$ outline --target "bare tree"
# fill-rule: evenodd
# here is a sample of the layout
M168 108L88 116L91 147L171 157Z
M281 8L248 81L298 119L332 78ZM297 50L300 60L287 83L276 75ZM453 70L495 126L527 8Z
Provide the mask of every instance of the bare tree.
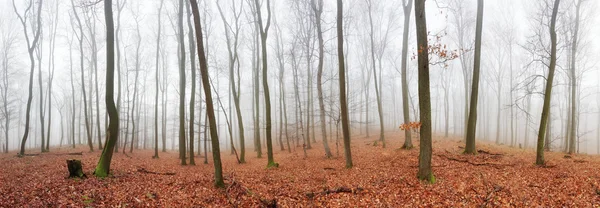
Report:
M107 31L106 41L107 39L107 63L106 86L106 92L105 101L110 120L106 136L107 136L107 142L94 172L97 177L105 177L109 175L110 171L110 166L115 145L116 145L119 132L119 116L114 100L114 27L112 9L112 0L104 0L105 15L105 19Z
M339 70L338 77L339 75L340 100L342 123L344 147L345 152L346 168L352 168L353 166L351 154L350 137L349 123L348 112L348 108L346 94L346 84L344 54L344 44L343 21L343 4L342 0L337 0L337 32L338 56Z
M255 0L257 20L257 23L259 28L261 41L262 55L262 72L263 90L265 102L266 120L266 135L267 151L268 161L267 168L278 167L278 163L274 162L272 147L272 140L271 133L272 135L271 112L271 106L267 75L267 44L266 46L268 31L270 26L271 16L270 0L267 0L266 4L267 12L267 18L266 25L263 26L261 6L258 0Z
M41 24L41 16L42 0L38 2L37 14L36 15L37 20L33 26L34 31L33 36L33 40L30 41L29 34L27 30L27 18L30 14L29 13L34 5L33 0L29 0L27 7L22 15L18 12L15 4L14 0L12 1L14 10L18 17L23 27L24 34L26 39L29 56L31 65L30 68L30 75L29 82L27 106L26 111L26 117L25 128L21 143L21 146L19 154L20 156L24 155L25 148L25 144L27 140L29 133L30 115L31 107L33 84L34 69L35 69L34 51L37 47L40 36Z
M404 15L404 24L402 44L401 82L402 86L402 92L403 114L403 118L404 124L408 124L410 122L409 101L409 93L407 77L407 70L408 48L408 40L410 24L410 16L412 9L413 0L402 0ZM405 130L405 141L402 148L407 149L412 149L413 147L410 130Z
M159 159L158 150L158 139L159 135L158 118L158 111L160 76L159 65L161 45L162 25L161 16L164 0L160 0L160 5L158 11L158 19L157 23L158 27L157 32L157 37L156 41L157 47L155 55L155 62L156 72L155 76L156 80L155 87L155 93L154 114L154 147L155 151L153 158ZM164 149L164 143L163 146Z
M546 131L550 108L550 104L552 88L556 63L557 40L555 27L560 0L555 0L552 13L551 21L549 30L551 42L550 61L549 69L546 84L544 95L544 101L538 135L537 148L536 161L536 165L545 165L544 154L544 140L546 135Z
M430 91L429 72L429 61L427 33L427 25L425 10L425 0L415 0L415 20L417 41L418 61L418 78L419 98L420 120L422 125L420 131L420 146L418 178L421 180L425 180L431 183L435 183L435 176L434 176L431 168L432 146L431 117Z
M185 50L184 41L183 18L183 12L184 4L183 0L179 0L178 15L178 30L177 35L178 39L179 59L179 118L179 153L181 161L181 165L186 165L186 147L185 143L186 139L185 128L185 89L186 85L185 78Z
M313 13L315 18L314 20L316 25L318 41L319 49L319 59L317 77L317 86L319 103L320 113L321 132L325 151L325 156L329 159L332 155L328 144L327 137L325 112L325 108L323 94L323 83L322 79L323 75L324 49L324 44L322 28L321 23L321 16L323 12L323 0L311 0L311 4Z
M239 41L239 35L241 27L240 22L240 17L243 11L241 7L237 9L235 0L231 1L231 8L233 11L234 20L232 26L227 20L218 1L217 2L217 6L223 23L228 52L229 64L229 71L230 87L234 102L238 124L239 131L240 151L240 163L245 163L245 133L243 121L240 104L240 96L241 92L240 87L240 63L238 53Z
M476 135L477 113L477 107L479 87L480 64L481 50L482 29L483 21L483 0L478 0L477 7L477 18L476 29L474 62L471 97L470 104L467 132L465 151L466 154L476 154L475 140Z
M209 120L210 126L210 130L213 153L213 157L215 170L215 185L218 187L223 187L224 185L220 155L220 151L218 137L216 129L217 127L215 118L214 114L214 110L209 80L208 75L208 70L206 58L204 51L204 46L202 38L202 29L200 23L199 11L196 0L191 0L192 10L194 18L196 37L197 47L200 65L200 72L204 89L205 96L206 102L207 113L206 114Z

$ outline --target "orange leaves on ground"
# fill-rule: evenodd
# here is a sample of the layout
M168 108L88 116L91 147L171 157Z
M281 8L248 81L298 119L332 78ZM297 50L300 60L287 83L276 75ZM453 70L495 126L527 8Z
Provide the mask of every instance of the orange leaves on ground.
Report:
M308 158L304 159L301 147L293 147L292 153L276 151L275 156L282 166L276 169L265 169L266 158L258 159L249 151L247 163L238 165L235 156L224 153L223 158L226 188L218 189L213 186L213 164L200 164L196 166L179 166L177 152L160 153L160 159L152 159L153 150L137 150L128 157L120 153L114 155L112 167L113 178L99 179L91 176L100 152L89 153L82 147L83 155L70 155L46 153L30 157L18 158L10 154L0 155L0 162L4 165L0 170L0 207L21 207L27 205L33 207L117 207L264 207L275 204L284 207L418 207L427 206L450 207L473 207L477 206L500 207L533 207L542 206L591 207L600 205L600 159L592 156L577 156L565 159L561 153L548 152L546 157L552 165L547 168L533 166L534 152L479 142L479 155L462 155L458 140L434 139L433 170L438 182L432 185L418 181L415 176L418 166L418 148L411 150L401 150L403 133L397 132L388 134L388 148L366 145L374 139L355 135L352 141L354 169L345 169L343 155L336 156L332 159L326 159L320 144L308 151ZM65 159L81 159L87 179L66 179L68 174ZM418 126L416 121L404 127ZM58 152L76 151L65 149Z

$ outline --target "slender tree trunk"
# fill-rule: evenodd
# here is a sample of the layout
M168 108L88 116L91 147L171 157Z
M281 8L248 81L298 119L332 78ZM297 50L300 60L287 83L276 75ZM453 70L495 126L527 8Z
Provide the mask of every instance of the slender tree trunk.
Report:
M368 1L369 12L370 34L369 32L371 46L371 50L372 68L373 72L374 84L376 96L377 107L378 111L380 128L380 136L379 141L383 142L382 143L383 149L386 146L384 138L384 132L383 113L381 103L380 90L378 82L378 78L376 70L375 48L374 37L372 14L372 5L370 1Z
M477 13L476 32L475 43L474 62L473 75L471 96L467 132L465 151L466 154L475 154L477 153L475 145L476 136L477 116L477 105L478 99L480 66L481 48L482 31L483 19L483 0L478 0L477 7Z
M158 150L158 138L159 136L158 117L159 87L160 79L159 64L161 40L162 25L161 18L161 14L164 2L164 0L161 0L158 12L158 22L157 20L158 30L156 42L157 47L155 57L156 77L155 75L156 81L155 89L154 116L154 154L153 158L159 159ZM163 150L164 148L164 142L163 144Z
M323 83L322 79L323 75L324 49L324 43L321 25L321 17L323 10L323 0L319 0L316 3L315 0L312 0L312 9L315 16L315 20L317 29L318 42L319 46L319 59L317 77L317 87L319 103L320 115L321 131L324 148L326 157L329 158L332 156L328 143L327 138L326 124L325 109L323 94Z
M582 0L578 0L576 4L576 13L574 30L573 35L573 39L571 47L571 68L570 72L571 84L571 117L569 137L569 145L568 154L574 154L576 151L575 147L578 127L578 120L577 116L578 112L577 107L577 84L576 69L578 41L578 37L580 14L580 9Z
M431 168L432 150L431 115L430 93L429 70L429 59L427 49L428 45L427 36L427 32L425 8L425 0L415 0L415 20L418 51L418 78L419 98L420 120L422 125L420 131L420 145L418 178L421 180L426 180L430 183L435 183L435 178Z
M178 43L180 59L179 60L179 153L181 161L181 165L186 165L186 148L185 141L186 143L185 124L185 87L186 83L185 78L185 51L184 40L183 17L184 0L179 0L178 17Z
M106 96L105 100L110 120L107 133L107 142L94 172L95 175L99 177L106 177L110 172L110 165L115 145L116 145L119 132L119 115L113 98L114 90L114 28L112 13L112 0L104 0L105 12L105 19L107 31L106 41L107 39L107 63L106 86Z
M87 108L88 110L87 101L85 87L84 64L83 40L84 38L83 27L81 23L80 19L77 13L73 0L71 1L74 15L76 18L79 29L80 35L79 39L80 53L80 57L81 79L81 85L83 98L82 98L84 105L83 111L84 113L86 132L88 140L88 144L90 148L90 151L93 152L92 132L91 131L89 122Z
M537 148L536 161L536 165L545 165L544 152L543 148L548 119L549 118L551 95L553 82L556 63L557 40L555 28L558 10L559 8L560 0L555 0L554 3L550 26L549 30L551 41L550 62L549 69L544 96L544 104L542 110L540 125L538 135Z
M45 145L46 141L45 136L45 123L44 116L45 118L44 106L45 102L44 101L43 91L42 74L42 69L41 71L42 66L43 48L42 49L43 43L42 45L43 39L43 34L39 41L40 42L38 46L35 50L38 62L38 76L39 98L39 116L41 127L40 125L41 132L40 130L41 142L41 152L46 152L45 149Z
M274 162L272 147L272 140L271 133L272 135L271 112L271 106L267 75L267 43L266 45L268 32L270 26L271 16L270 0L267 0L267 21L265 26L263 28L263 24L261 12L261 6L258 0L255 0L258 24L261 39L262 57L262 72L263 90L265 102L266 122L266 136L267 150L268 162L267 167L278 167L278 164Z
M413 0L408 0L408 4L403 0L404 22L404 26L402 44L401 80L402 88L403 117L404 124L410 124L409 100L409 93L407 77L407 70L408 48L408 40L410 24L410 16L412 9ZM407 129L404 131L405 135L405 140L402 148L407 149L412 149L413 147L411 135L411 131Z
M238 12L235 6L235 4L233 4L234 15L235 21L232 29L227 21L217 1L218 9L224 24L224 28L226 35L226 40L228 48L229 66L229 71L230 85L231 93L233 97L237 119L239 131L240 151L240 163L245 163L245 133L242 116L240 104L240 85L239 83L241 78L240 76L238 50L238 40L240 27L239 20L242 11L241 7ZM236 85L236 78L234 70L237 66L237 88ZM230 32L234 34L230 35ZM233 42L232 39L232 35L233 37Z
M349 123L348 112L348 108L346 94L346 84L344 55L343 24L343 4L342 0L337 0L337 42L338 46L337 50L338 54L339 72L338 74L340 82L339 84L340 92L340 100L343 135L344 146L346 163L345 167L349 169L353 167L353 164L351 155L350 136Z
M196 65L194 57L195 53L195 45L193 44L194 40L194 34L193 32L190 8L186 6L187 11L188 15L188 31L190 56L190 60L191 74L192 75L191 80L192 80L189 111L190 115L189 120L189 125L188 129L189 133L189 155L190 159L189 164L191 165L195 165L194 154L194 123L195 117L194 113L195 109L196 84Z
M191 0L193 16L194 16L195 27L197 47L200 64L200 69L202 81L204 88L207 111L207 115L209 119L212 145L213 151L213 156L215 171L215 185L218 187L224 187L224 183L222 173L219 144L218 137L216 130L217 125L216 124L214 115L214 111L208 76L208 70L206 58L204 51L204 47L202 37L202 31L200 23L199 13L198 6L196 0Z

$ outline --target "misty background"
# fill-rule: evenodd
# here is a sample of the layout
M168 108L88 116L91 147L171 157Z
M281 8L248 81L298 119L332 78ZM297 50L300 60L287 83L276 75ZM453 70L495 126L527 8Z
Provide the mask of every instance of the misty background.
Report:
M40 42L35 52L36 65L34 78L30 133L26 147L37 148L44 133L52 146L87 143L84 114L88 113L93 141L104 140L107 116L104 103L105 82L105 29L102 4L95 1L75 0L71 1L45 0L42 5ZM547 73L550 48L548 30L552 1L491 0L485 1L477 139L532 149L535 143L543 99L544 77ZM165 0L159 20L160 1L122 0L114 2L115 23L119 30L118 38L121 93L120 111L121 128L120 144L124 137L134 138L136 148L153 148L154 129L159 129L159 137L166 139L166 149L175 149L178 143L179 107L177 33L177 0ZM377 136L382 126L385 132L395 132L403 122L402 98L400 78L403 16L401 0L347 0L345 4L345 41L349 111L352 137ZM320 140L320 114L317 98L317 38L309 0L273 0L272 4L273 18L268 40L269 81L276 148L284 135L285 125L292 141L298 145L301 137ZM598 66L600 43L594 36L600 32L597 0L583 0L580 7L577 52L572 56L577 0L562 0L557 21L558 51L557 68L551 105L549 138L552 150L564 152L570 122L570 109L575 109L577 152L592 154L600 154L600 70ZM229 63L224 25L217 4L222 8L224 18L232 25L235 15L239 13L239 63L240 101L247 144L251 144L255 130L264 135L264 101L261 95L256 106L254 74L259 65L252 3L240 0L199 0L209 69L218 121L220 142L227 151L231 147L228 124L232 126L234 139L238 137L237 119L230 90ZM457 57L448 59L431 56L431 95L433 132L439 137L464 137L466 112L472 74L476 11L476 2L472 0L430 0L426 2L430 44L446 48ZM28 6L39 7L38 1L20 0L0 0L0 109L1 128L0 145L5 151L18 149L24 129L30 63L27 50L27 41L18 14L22 15ZM339 115L335 18L336 7L333 1L324 1L322 24L325 50L323 79L327 132L333 140L338 132ZM416 44L412 19L409 42L408 82L410 118L417 122L418 110ZM196 130L203 142L205 116L201 90L197 90L196 115L194 119ZM186 63L186 111L189 111L190 83L200 81L190 79L190 63ZM36 24L36 13L30 11L26 26L29 39ZM375 76L378 80L383 112L381 125L377 107ZM159 88L159 126L154 125L156 84ZM156 54L159 23L162 30L157 66ZM283 119L283 96L286 100L287 124L282 124ZM87 94L87 109L83 105L82 80ZM79 39L83 42L83 63L80 59ZM189 28L183 23L187 49ZM573 82L577 85L575 94L570 93ZM572 95L576 101L576 108L571 107ZM44 118L44 129L42 133L41 114ZM183 14L187 23L191 14ZM402 139L393 135L385 139ZM78 24L74 10L81 20Z

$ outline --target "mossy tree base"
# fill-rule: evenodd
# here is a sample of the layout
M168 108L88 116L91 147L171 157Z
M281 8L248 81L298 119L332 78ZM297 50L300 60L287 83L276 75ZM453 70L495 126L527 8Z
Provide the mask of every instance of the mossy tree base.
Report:
M406 150L410 150L414 148L415 147L411 144L405 144L400 148Z
M279 166L279 164L274 162L269 162L267 166L268 169L273 168L278 168Z
M86 175L83 173L81 161L79 160L71 159L73 160L66 160L69 173L69 178L86 178Z
M427 181L430 184L435 184L436 182L436 178L433 173L428 174L430 175L422 176L418 176L419 180L423 181Z

